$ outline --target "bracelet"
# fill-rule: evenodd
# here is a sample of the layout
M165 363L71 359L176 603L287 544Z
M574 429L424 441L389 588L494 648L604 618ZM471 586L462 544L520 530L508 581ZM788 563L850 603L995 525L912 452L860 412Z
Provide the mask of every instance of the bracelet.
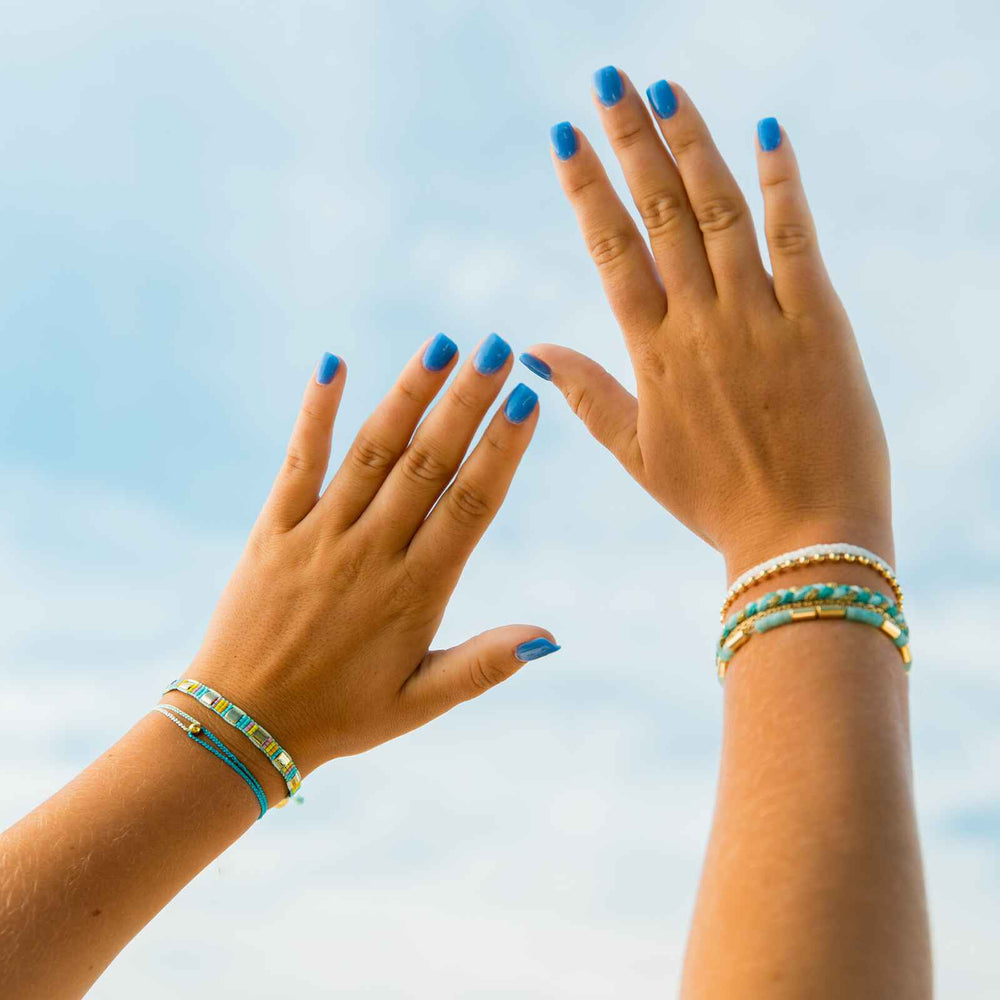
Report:
M824 543L786 553L758 565L743 573L730 587L720 613L720 621L724 621L728 609L737 596L762 580L796 567L829 562L845 562L869 567L884 577L893 592L897 606L901 609L903 605L903 593L892 567L880 557L866 549L847 543Z
M781 606L819 601L837 603L869 605L885 613L907 633L908 628L900 606L894 604L883 594L861 586L830 583L808 584L798 588L779 589L752 601L725 622L720 640L719 646L738 625L759 612Z
M295 795L302 783L301 776L290 754L278 744L271 734L240 708L209 687L194 679L174 680L164 693L176 691L190 695L248 738L252 744L264 754L285 781L289 798ZM286 805L287 798L276 806Z
M900 654L905 672L909 674L912 661L909 645L909 634L881 610L853 605L832 605L815 601L811 603L803 603L794 609L786 607L779 610L765 610L752 616L728 636L726 640L716 651L716 662L717 674L720 684L724 683L729 663L736 651L744 646L754 634L761 634L773 628L804 621L823 619L843 619L858 622L878 629L890 637Z
M193 717L171 705L161 704L151 709L163 715L184 731L188 738L202 746L222 761L242 778L254 793L260 807L259 819L263 818L267 810L267 800L262 787L253 774L222 741ZM188 723L183 722L178 716L182 716ZM210 742L200 738L203 734Z

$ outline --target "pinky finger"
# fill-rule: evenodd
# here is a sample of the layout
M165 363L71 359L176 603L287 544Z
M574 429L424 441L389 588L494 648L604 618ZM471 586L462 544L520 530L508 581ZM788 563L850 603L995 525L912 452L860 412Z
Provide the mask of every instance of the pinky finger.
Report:
M261 516L275 531L287 531L296 526L315 506L328 467L334 419L342 396L346 375L346 366L334 354L326 353L317 366L304 393L301 407L288 445L285 459L275 481Z
M765 209L765 229L774 280L774 292L783 311L790 316L806 314L814 310L818 299L827 299L834 294L819 248L815 227L804 191L795 156L785 132L774 118L764 118L757 125L757 162Z

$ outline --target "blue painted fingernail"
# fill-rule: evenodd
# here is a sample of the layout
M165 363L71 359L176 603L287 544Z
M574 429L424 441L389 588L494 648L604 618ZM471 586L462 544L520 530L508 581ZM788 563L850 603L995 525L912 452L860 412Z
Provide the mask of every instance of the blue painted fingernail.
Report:
M334 378L340 363L339 357L331 353L325 352L318 365L316 373L316 380L318 384L325 385L329 384Z
M550 366L541 359L525 352L519 356L520 362L533 373L547 381L552 381L552 372Z
M781 140L781 131L777 119L773 117L768 117L760 120L757 124L757 133L760 146L763 151L773 151L779 147Z
M505 415L512 423L520 424L529 416L536 406L538 399L537 394L523 383L519 383L510 394L504 406Z
M515 657L522 662L527 662L538 659L560 650L560 646L543 637L523 642L515 648Z
M560 160L568 160L578 151L578 142L575 130L571 123L566 120L551 127L550 132L551 143L556 154Z
M487 375L492 374L502 368L511 352L510 346L500 337L495 333L491 333L482 343L474 359L474 367L481 374Z
M646 92L649 102L657 116L661 119L667 119L673 116L677 109L677 101L676 96L670 84L665 80L659 80L647 88Z
M438 333L428 345L422 357L422 364L428 371L437 372L446 367L455 355L457 351L457 344L443 333Z
M622 79L617 69L613 66L607 66L596 71L593 78L595 91L601 103L606 107L611 107L618 103L622 98L624 91Z

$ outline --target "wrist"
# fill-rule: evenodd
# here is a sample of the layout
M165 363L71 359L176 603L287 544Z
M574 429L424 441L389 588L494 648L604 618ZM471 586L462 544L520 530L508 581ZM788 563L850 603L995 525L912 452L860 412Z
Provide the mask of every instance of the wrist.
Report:
M843 542L867 549L892 565L896 562L891 520L887 518L851 518L806 519L746 528L734 542L721 548L726 564L727 585L755 566L768 562L785 553L817 544ZM805 567L794 571L799 575L815 576L817 567ZM851 568L875 576L879 574L860 566Z

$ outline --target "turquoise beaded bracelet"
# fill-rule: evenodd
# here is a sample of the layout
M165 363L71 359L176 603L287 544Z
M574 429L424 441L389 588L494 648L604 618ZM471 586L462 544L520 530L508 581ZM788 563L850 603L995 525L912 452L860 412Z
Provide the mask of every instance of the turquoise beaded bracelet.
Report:
M831 584L812 584L805 587L777 591L750 603L727 622L716 650L716 664L719 681L723 684L728 665L734 654L755 634L761 634L776 627L797 622L820 619L842 619L859 622L878 629L888 635L900 652L905 671L909 673L912 658L909 647L909 630L901 611L883 595L861 587Z
M883 594L860 586L830 583L822 583L793 588L781 588L749 603L725 622L719 644L721 646L730 633L749 617L765 610L803 602L825 601L867 605L881 610L904 631L908 632L905 619L899 607Z
M260 809L259 819L263 818L268 808L266 796L261 785L253 774L227 746L206 727L201 724L198 720L172 705L159 704L153 710L163 715L185 732L188 738L205 748L239 775L255 795ZM189 721L183 723L178 715ZM204 741L201 736L206 737L209 742Z
M289 752L281 747L271 734L240 708L206 685L194 679L177 679L163 692L177 691L195 698L230 725L244 734L255 747L261 751L283 778L290 798L294 796L301 786L301 776ZM287 803L287 798L276 805L279 809Z

